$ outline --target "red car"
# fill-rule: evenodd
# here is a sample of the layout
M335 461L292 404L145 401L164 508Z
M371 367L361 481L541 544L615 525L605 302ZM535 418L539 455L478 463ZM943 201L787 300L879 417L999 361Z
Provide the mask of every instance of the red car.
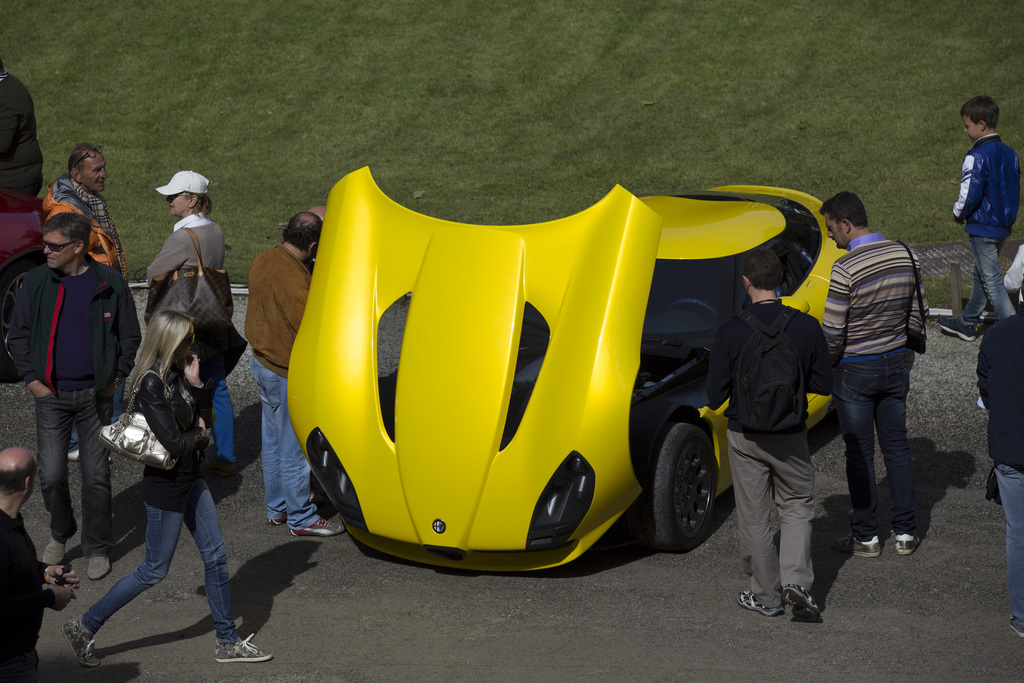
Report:
M36 197L16 191L0 188L0 330L4 346L0 350L0 381L14 381L20 379L9 353L7 343L16 295L28 271L35 266L45 262L41 242L41 227L43 220L42 201Z

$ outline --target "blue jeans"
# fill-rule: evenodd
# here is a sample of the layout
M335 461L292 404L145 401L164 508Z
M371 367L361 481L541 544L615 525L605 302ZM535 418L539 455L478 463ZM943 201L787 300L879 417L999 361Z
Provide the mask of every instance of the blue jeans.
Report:
M250 361L252 375L258 387L262 406L262 461L265 489L265 502L268 518L287 517L289 527L296 530L305 529L314 523L318 517L316 507L310 502L310 468L291 425L287 401L287 379L266 368L253 356Z
M36 683L38 679L38 656L36 650L18 655L4 661L0 661L0 681L14 683Z
M109 423L111 397L96 397L92 388L77 390L61 390L57 393L34 399L37 427L38 459L40 488L45 508L50 513L50 537L59 542L65 542L77 532L78 528L70 495L67 454L73 425L80 435L80 465L82 480L82 548L85 557L108 557L113 543L111 502L112 498L108 453L99 444L100 425Z
M1024 473L1000 462L995 469L1004 513L1007 521L1006 532L1007 572L1011 614L1019 625L1024 625Z
M209 380L214 380L213 399L214 423L212 430L214 437L214 451L216 458L224 462L235 463L234 448L234 420L233 407L226 383L225 367L223 354L217 354L204 359L200 366L200 378L204 383Z
M206 593L214 623L217 639L223 642L236 642L238 637L231 608L230 589L225 546L212 497L203 479L197 479L190 489L184 513L162 510L146 504L147 520L145 559L138 569L122 578L82 616L82 622L86 629L95 634L113 614L143 592L161 581L166 575L175 552L183 522L192 534L204 563Z
M972 268L972 290L969 300L962 313L961 320L967 325L976 325L979 321L987 301L991 301L999 320L1007 319L1016 312L1003 283L1003 276L999 262L999 252L1005 240L979 236L969 235L969 242L974 258L974 264Z
M874 359L853 363L840 363L834 370L834 400L846 448L847 476L852 505L851 530L857 539L867 542L879 533L876 513L878 501L875 479L874 440L876 430L887 473L891 499L890 523L897 534L914 534L916 530L914 481L906 428L906 399L909 387L909 369L906 352L898 352Z

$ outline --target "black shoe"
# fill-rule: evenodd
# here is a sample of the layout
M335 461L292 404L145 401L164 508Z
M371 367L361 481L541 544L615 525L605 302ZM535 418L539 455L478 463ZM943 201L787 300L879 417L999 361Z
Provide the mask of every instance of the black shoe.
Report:
M820 618L820 610L809 592L801 586L794 584L787 584L783 589L783 601L792 606L792 611L794 618L805 620L816 620Z
M937 321L940 328L943 332L951 336L956 336L965 341L975 341L978 336L978 326L964 323L961 318L955 318L951 316L938 316Z

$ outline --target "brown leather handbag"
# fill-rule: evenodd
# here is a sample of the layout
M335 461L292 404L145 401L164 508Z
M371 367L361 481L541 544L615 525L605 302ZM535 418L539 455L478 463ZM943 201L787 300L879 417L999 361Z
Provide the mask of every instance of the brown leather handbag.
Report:
M227 271L203 268L199 238L191 228L183 228L189 233L196 251L198 267L185 267L154 277L150 288L144 317L147 325L153 313L166 308L192 315L196 330L222 330L232 327L233 302Z

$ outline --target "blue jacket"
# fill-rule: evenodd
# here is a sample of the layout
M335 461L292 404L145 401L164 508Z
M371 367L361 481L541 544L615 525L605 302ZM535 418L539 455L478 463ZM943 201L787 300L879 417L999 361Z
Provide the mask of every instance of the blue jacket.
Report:
M1020 188L1020 170L1018 158L1014 150L1005 144L995 134L977 140L965 157L962 168L962 177L959 196L953 208L953 217L959 223L966 223L964 231L970 235L1000 239L1009 236L1018 212Z
M989 455L994 460L1024 468L1024 451L1020 448L1024 441L1024 393L1021 389L1024 384L1024 355L1021 351L1021 341L1024 337L1024 306L1017 314L999 322L985 331L980 348L977 363L978 384L981 400L989 411L988 432Z

